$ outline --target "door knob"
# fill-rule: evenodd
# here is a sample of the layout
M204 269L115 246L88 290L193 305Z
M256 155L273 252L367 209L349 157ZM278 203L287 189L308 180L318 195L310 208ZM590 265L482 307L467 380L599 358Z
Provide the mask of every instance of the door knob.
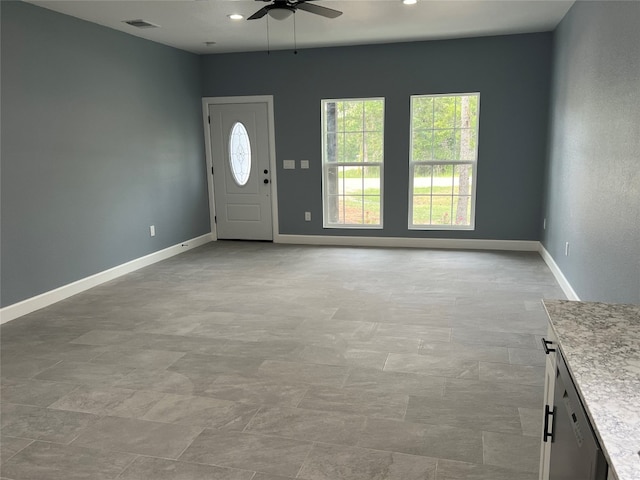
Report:
M268 170L266 168L264 171L264 174L268 174Z
M268 179L264 179L264 184L268 184L269 182L269 180Z

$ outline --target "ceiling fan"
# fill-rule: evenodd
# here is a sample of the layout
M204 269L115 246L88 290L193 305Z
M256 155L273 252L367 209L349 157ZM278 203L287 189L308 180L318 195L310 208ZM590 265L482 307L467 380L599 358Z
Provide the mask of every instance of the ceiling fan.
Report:
M248 20L260 19L268 14L273 18L279 20L284 20L294 13L299 9L304 11L322 16L328 18L335 18L343 14L340 11L308 3L315 0L257 0L255 1L272 2L271 4L264 7L249 17Z

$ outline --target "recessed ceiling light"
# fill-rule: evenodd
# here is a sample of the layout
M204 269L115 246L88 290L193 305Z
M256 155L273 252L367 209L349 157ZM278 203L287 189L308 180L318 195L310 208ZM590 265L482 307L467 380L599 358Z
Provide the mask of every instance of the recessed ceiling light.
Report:
M232 20L240 20L244 18L244 16L240 14L231 14L227 16Z
M403 4L408 5L412 5L417 3L417 0L403 0Z

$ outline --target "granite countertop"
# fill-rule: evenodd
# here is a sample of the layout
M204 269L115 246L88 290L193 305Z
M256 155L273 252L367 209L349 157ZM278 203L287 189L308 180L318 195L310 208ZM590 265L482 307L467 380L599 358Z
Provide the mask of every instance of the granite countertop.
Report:
M640 305L625 305L557 300L544 300L544 304L558 339L559 345L606 457L618 480L640 480Z

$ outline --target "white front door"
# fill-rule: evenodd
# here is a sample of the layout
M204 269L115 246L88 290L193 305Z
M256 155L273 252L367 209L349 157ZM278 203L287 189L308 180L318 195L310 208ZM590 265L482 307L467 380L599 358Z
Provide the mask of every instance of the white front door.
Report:
M209 106L214 195L217 235L219 239L273 240L271 188L271 170L267 103L243 103L241 104L215 104Z

